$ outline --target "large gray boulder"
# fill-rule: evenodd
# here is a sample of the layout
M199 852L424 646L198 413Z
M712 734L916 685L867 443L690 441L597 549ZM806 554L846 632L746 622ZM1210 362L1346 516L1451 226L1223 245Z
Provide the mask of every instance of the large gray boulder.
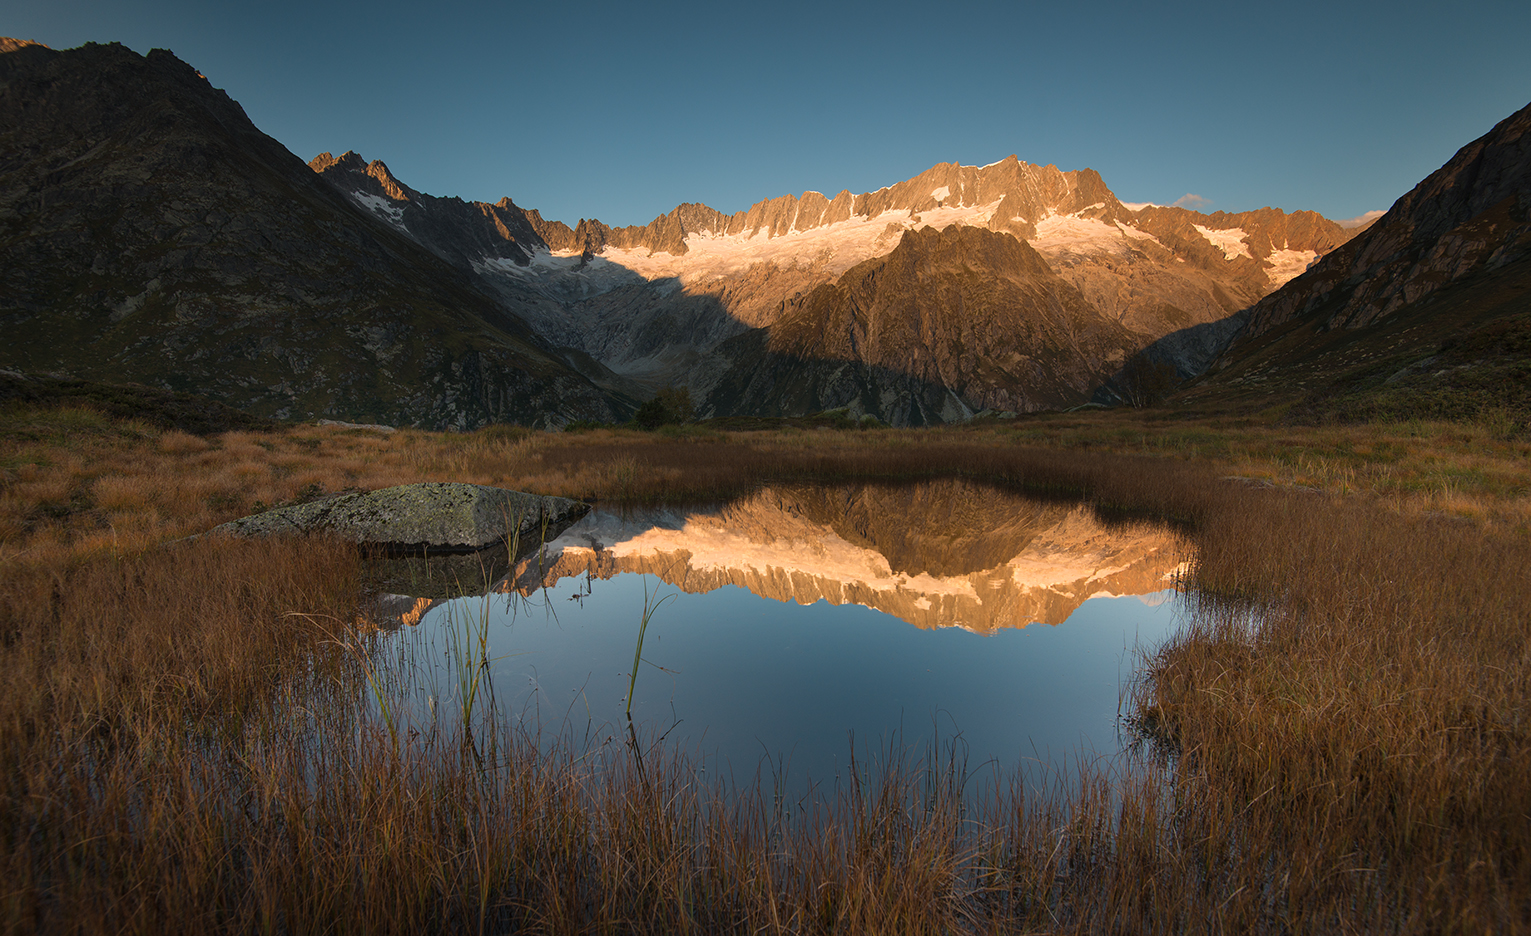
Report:
M497 546L519 553L555 536L590 509L588 505L570 499L537 495L475 484L426 482L346 495L273 510L231 521L213 529L209 535L260 536L288 534L329 533L388 553L418 555L423 552L471 552Z

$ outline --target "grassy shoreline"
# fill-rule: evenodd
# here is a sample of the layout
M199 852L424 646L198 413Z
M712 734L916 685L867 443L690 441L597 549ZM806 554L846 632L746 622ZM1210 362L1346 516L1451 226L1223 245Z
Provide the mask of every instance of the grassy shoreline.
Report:
M307 427L196 436L74 409L15 409L0 415L0 567L0 907L6 931L699 931L1521 931L1531 924L1531 443L1484 423L1290 428L1255 419L1088 413L944 430L817 430L536 433L500 428L462 435ZM490 771L451 736L398 739L333 707L323 747L305 747L293 725L366 689L369 638L356 624L356 555L327 541L164 545L265 504L420 480L472 481L603 500L679 500L739 494L766 480L895 480L953 475L981 478L1182 523L1197 548L1195 621L1148 665L1133 692L1134 714L1166 758L1119 777L1083 776L1072 794L1039 801L1020 790L977 806L934 794L920 765L893 765L858 795L790 820L773 811L767 791L699 788L684 764L533 756L523 738L498 737Z

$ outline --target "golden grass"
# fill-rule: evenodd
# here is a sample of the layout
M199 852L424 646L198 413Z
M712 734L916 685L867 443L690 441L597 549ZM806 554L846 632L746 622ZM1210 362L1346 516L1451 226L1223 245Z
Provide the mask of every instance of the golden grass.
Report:
M1531 930L1531 547L1526 443L1475 425L1290 428L1095 413L949 431L535 434L505 429L462 435L310 428L198 438L69 412L56 432L45 415L15 415L0 472L0 911L6 931L1008 932L1510 932ZM462 480L589 497L675 500L733 495L763 481L934 477L969 475L1179 522L1199 550L1190 583L1197 611L1182 633L1146 665L1129 701L1148 753L1116 776L1091 767L1044 797L1001 775L993 797L976 802L952 792L961 772L890 755L837 798L789 811L772 799L769 782L736 790L703 785L685 762L516 735L483 708L469 732L392 733L358 701L397 660L355 623L357 559L346 547L327 542L164 544L250 510L320 493L424 480Z

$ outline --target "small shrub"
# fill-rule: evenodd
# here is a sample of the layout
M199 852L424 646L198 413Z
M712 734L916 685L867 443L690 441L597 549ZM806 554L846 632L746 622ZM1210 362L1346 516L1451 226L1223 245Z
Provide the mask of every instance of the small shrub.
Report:
M649 431L664 425L689 423L694 417L694 409L688 388L683 387L670 387L662 390L639 408L634 418L639 427Z
M1129 359L1121 371L1113 380L1116 390L1124 402L1135 408L1147 408L1155 406L1179 385L1179 377L1173 365L1152 359L1141 352Z

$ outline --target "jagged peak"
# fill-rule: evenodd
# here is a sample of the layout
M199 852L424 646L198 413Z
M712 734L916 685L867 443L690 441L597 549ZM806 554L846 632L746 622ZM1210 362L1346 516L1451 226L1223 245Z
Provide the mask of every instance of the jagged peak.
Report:
M367 161L354 151L348 150L337 158L328 151L321 153L309 161L308 165L316 172L322 173L331 168L337 166L343 169L360 171L365 172L367 168Z
M367 161L364 157L352 150L348 150L337 158L328 152L321 153L309 162L310 168L323 175L333 170L356 173L369 177L377 183L383 195L395 201L413 201L418 196L417 192L400 182L382 160Z

